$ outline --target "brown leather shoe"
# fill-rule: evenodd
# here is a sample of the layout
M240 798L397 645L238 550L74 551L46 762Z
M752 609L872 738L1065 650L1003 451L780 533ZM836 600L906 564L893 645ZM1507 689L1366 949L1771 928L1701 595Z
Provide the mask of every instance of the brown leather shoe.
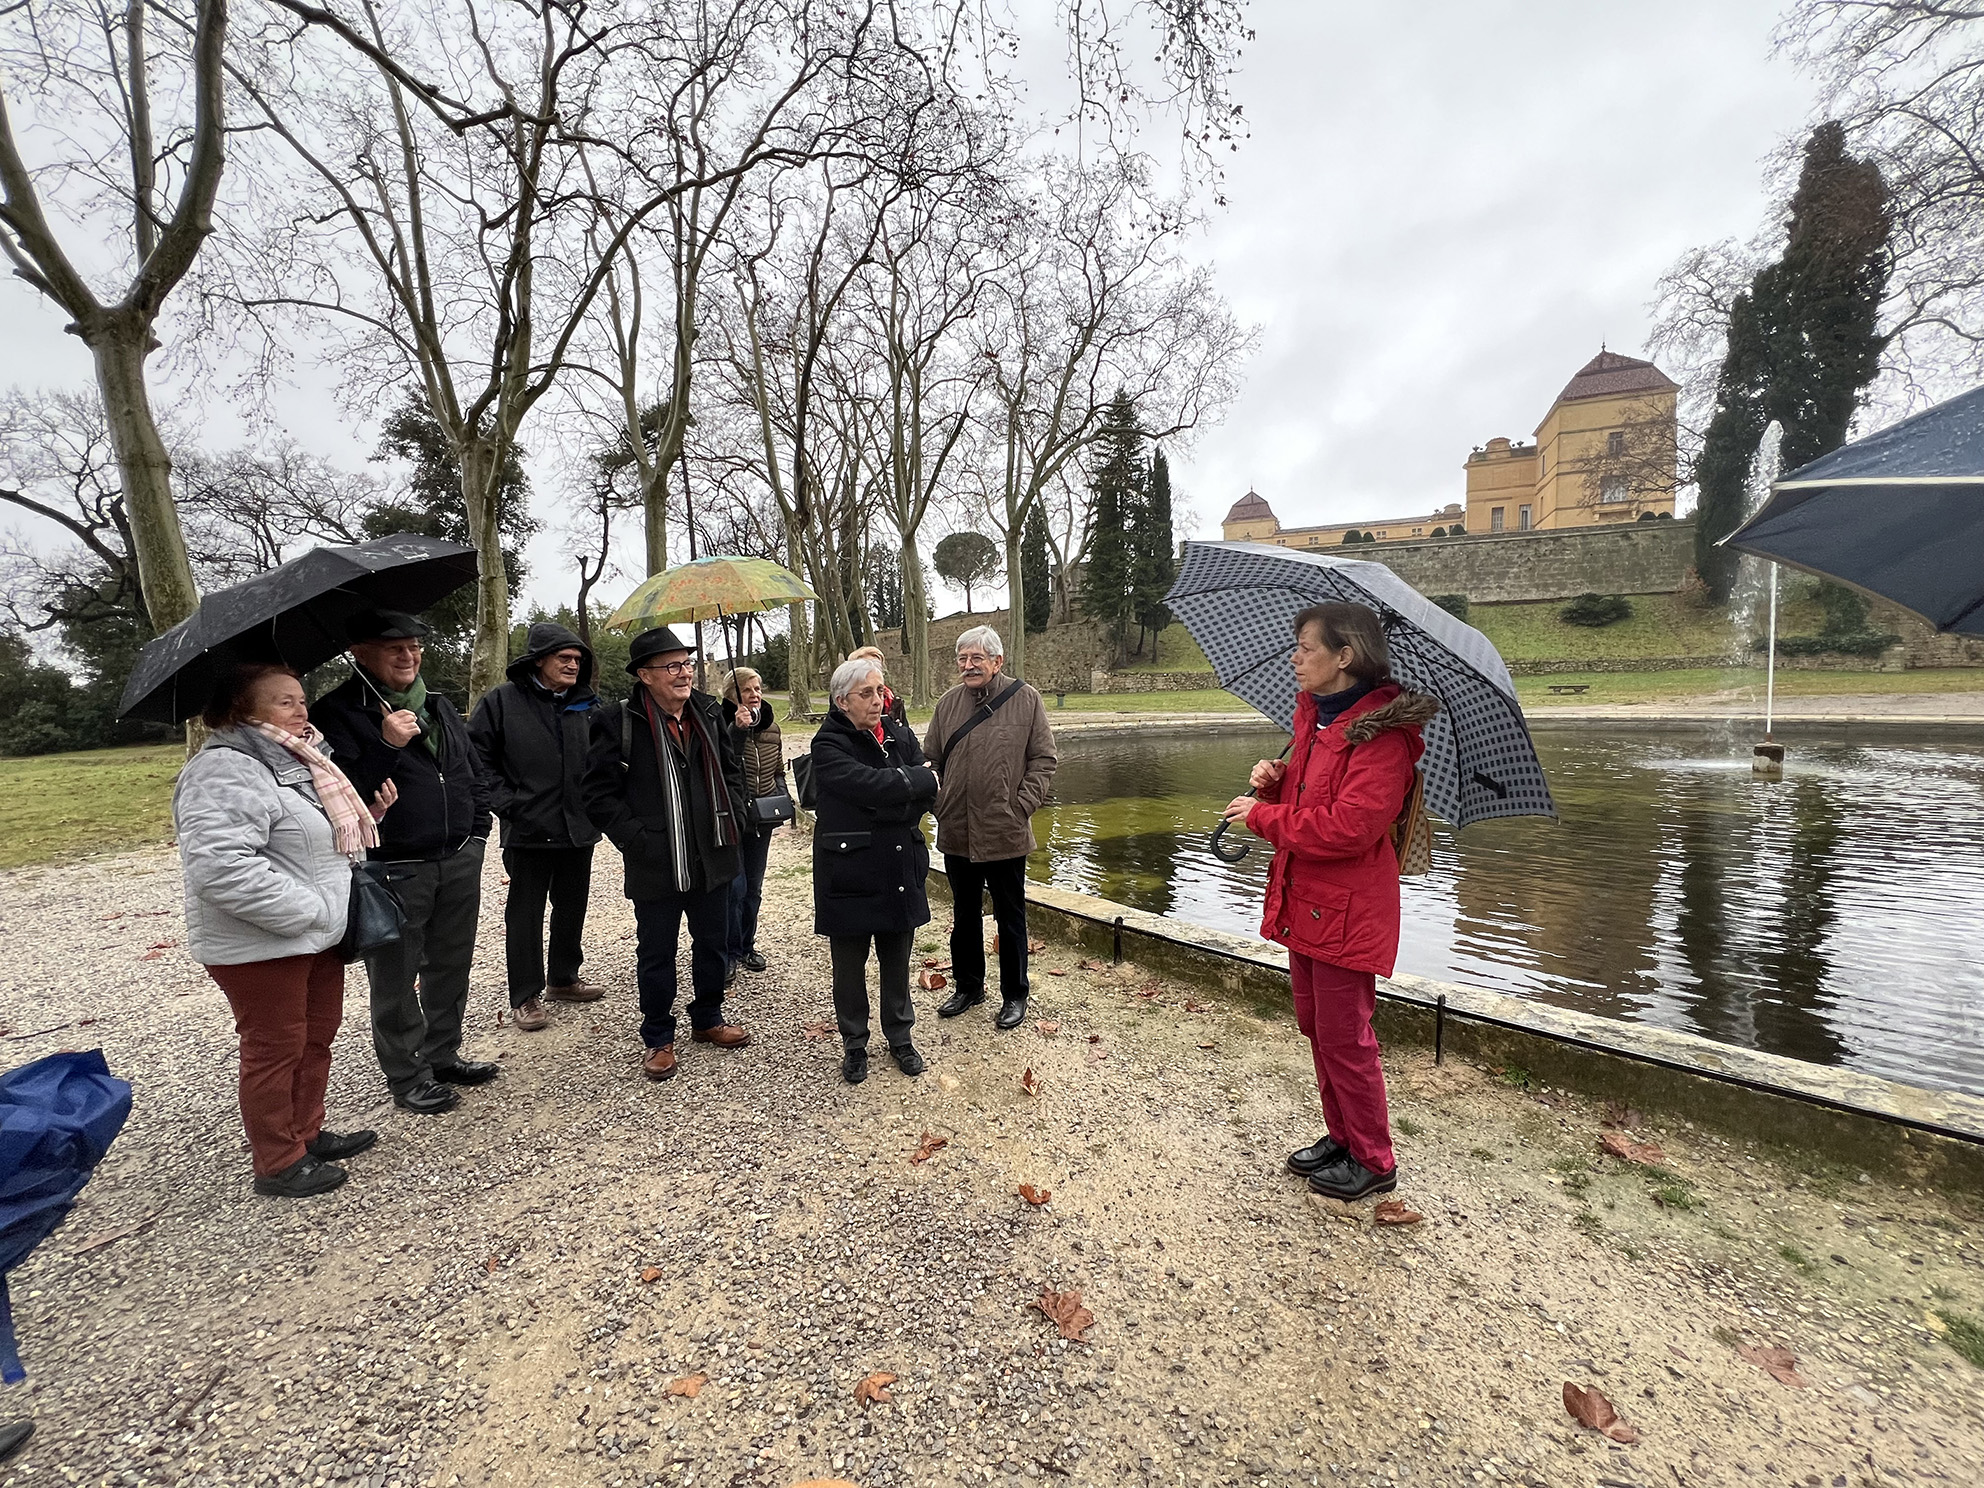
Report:
M536 1031L547 1027L550 1020L549 1014L540 997L533 997L513 1010L513 1022L518 1029L524 1031Z
M695 1030L693 1034L694 1041L732 1049L747 1046L751 1040L751 1035L742 1026L722 1024L706 1029Z
M566 986L552 986L548 988L545 995L552 1001L581 1003L597 1001L603 996L603 988L589 983L582 979Z
M649 1050L642 1064L643 1073L651 1080L658 1081L669 1079L676 1073L677 1063L673 1044Z

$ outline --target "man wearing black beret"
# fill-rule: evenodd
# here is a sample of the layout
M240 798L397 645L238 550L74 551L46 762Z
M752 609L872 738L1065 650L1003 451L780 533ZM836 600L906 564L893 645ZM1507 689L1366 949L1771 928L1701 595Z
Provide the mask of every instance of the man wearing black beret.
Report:
M638 682L627 702L607 709L595 734L586 790L591 818L623 854L625 896L633 902L637 925L637 968L645 1073L653 1080L668 1080L676 1071L677 950L684 917L690 929L692 998L688 1009L694 1041L732 1050L749 1044L749 1033L723 1019L730 886L739 872L742 814L748 801L742 764L726 730L721 702L693 687L694 648L667 628L645 631L632 641L627 669Z
M480 1085L497 1077L499 1065L463 1058L461 1040L478 919L485 844L491 823L488 792L464 719L445 695L428 691L421 675L425 624L401 612L377 611L354 618L348 631L354 676L313 705L310 714L333 746L334 758L366 799L390 778L400 794L371 858L389 862L388 879L406 914L403 939L366 958L375 1048L396 1105L418 1114L439 1114L458 1104L452 1085Z

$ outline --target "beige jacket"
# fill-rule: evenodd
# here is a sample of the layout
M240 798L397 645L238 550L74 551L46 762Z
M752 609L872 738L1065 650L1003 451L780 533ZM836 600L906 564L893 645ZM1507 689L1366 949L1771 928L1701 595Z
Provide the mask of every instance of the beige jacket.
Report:
M978 707L970 690L960 682L940 697L923 743L924 754L943 782L934 808L939 852L982 863L1024 857L1037 847L1029 820L1047 798L1058 757L1042 698L1029 684L1000 674L988 692L988 699L1017 686L1024 694L1010 698L962 740L953 759L948 743Z

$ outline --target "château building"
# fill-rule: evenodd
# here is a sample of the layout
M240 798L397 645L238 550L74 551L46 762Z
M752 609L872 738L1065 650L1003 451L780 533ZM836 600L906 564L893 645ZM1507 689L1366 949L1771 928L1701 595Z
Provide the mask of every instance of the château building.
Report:
M1677 485L1677 385L1650 362L1601 349L1565 386L1535 430L1532 444L1498 437L1475 449L1465 461L1465 501L1425 515L1355 520L1316 527L1283 528L1266 501L1251 489L1228 513L1222 525L1225 540L1266 542L1293 547L1337 547L1350 530L1385 542L1464 534L1569 530L1673 515Z

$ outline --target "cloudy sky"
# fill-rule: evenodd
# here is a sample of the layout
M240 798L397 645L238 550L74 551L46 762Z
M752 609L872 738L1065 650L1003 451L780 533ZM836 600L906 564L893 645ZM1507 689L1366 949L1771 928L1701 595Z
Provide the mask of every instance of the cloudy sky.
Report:
M1410 7L1329 0L1253 0L1257 33L1236 84L1254 132L1228 166L1226 208L1216 209L1196 250L1212 262L1243 320L1262 327L1261 348L1225 421L1174 462L1188 532L1215 537L1219 516L1252 484L1288 525L1422 512L1460 498L1465 454L1495 434L1527 438L1564 382L1604 343L1631 354L1642 350L1655 278L1687 246L1756 230L1765 156L1808 120L1812 84L1769 53L1777 0L1577 0L1424 0ZM0 281L0 334L7 380L85 385L90 364L57 315L13 278ZM359 465L375 437L339 412L321 381L307 378L279 399L280 418L312 449ZM567 599L567 567L548 536L538 544L531 598ZM226 445L242 434L218 399L200 405L209 444Z

